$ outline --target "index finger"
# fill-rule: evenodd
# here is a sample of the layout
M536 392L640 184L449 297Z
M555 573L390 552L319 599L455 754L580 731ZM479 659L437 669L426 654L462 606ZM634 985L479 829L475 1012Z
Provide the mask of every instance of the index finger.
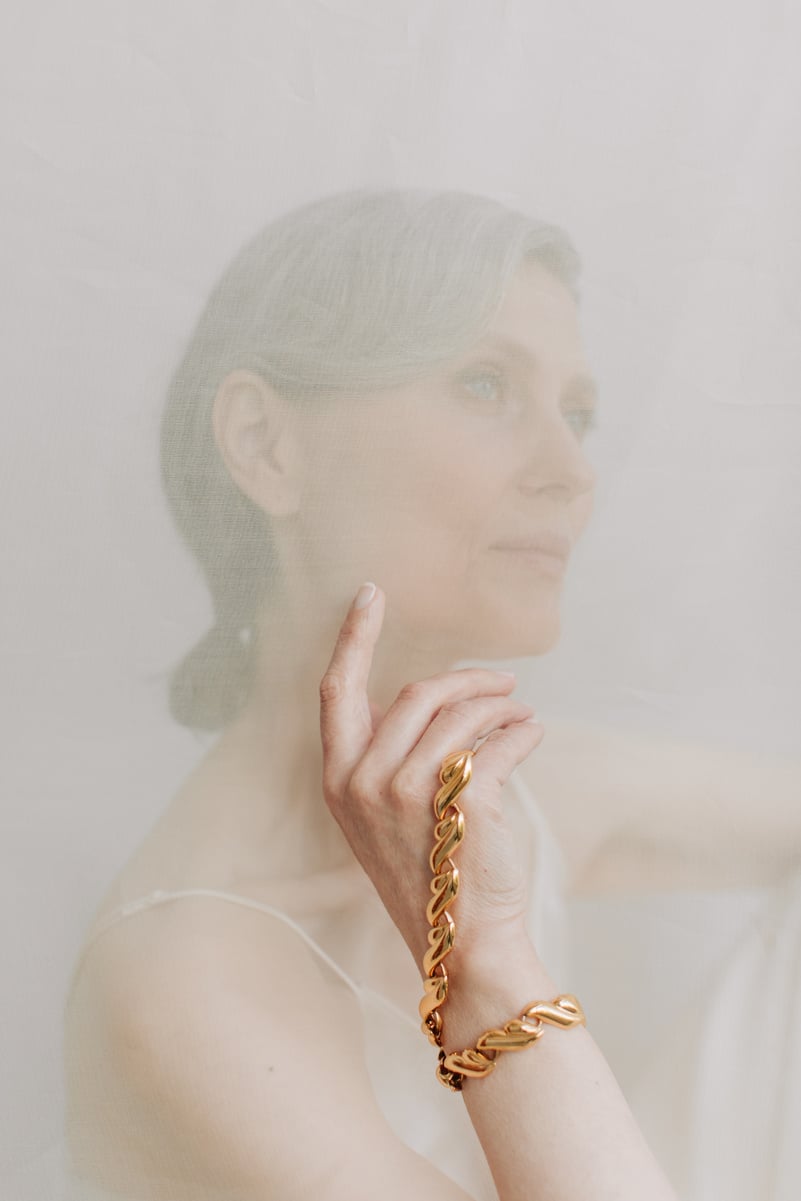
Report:
M336 791L345 783L369 744L372 736L372 722L367 687L374 649L380 633L384 616L385 594L369 581L359 589L340 628L331 658L320 683L320 726L324 760L323 769L325 786Z

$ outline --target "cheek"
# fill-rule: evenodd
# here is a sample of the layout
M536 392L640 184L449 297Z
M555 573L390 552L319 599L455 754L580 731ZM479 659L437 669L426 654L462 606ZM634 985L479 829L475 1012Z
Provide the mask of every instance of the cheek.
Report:
M341 552L361 558L369 554L376 563L391 561L409 571L418 565L428 578L436 577L438 588L447 588L449 576L456 584L497 526L497 511L507 488L514 447L489 443L481 428L464 429L457 420L432 419L432 410L411 413L385 412L380 419L337 428L335 436L318 449L322 456L309 481L307 535L340 544Z
M509 459L494 455L473 439L452 437L432 442L417 452L408 465L410 488L406 509L407 517L416 524L418 536L442 553L462 555L479 550L497 519L496 514L508 489Z

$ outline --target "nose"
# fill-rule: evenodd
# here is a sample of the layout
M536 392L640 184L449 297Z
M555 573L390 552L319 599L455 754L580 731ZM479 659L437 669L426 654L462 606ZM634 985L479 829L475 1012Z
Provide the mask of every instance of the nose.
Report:
M593 490L596 482L596 473L574 431L568 426L562 413L556 412L546 418L541 414L536 429L531 431L530 451L520 478L520 490L528 495L548 493L567 502Z

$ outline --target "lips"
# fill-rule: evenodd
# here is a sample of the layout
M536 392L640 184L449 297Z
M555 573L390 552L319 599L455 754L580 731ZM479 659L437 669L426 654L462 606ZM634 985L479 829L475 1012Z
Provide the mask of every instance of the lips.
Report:
M569 557L571 546L570 540L564 536L552 533L544 533L506 541L493 545L493 549L525 552L547 556L564 561Z

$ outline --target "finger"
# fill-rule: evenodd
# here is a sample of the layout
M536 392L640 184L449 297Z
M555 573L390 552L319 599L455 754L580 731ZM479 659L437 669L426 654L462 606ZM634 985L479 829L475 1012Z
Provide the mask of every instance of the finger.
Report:
M473 772L471 782L474 786L474 793L486 790L497 795L497 789L504 785L512 773L541 743L545 735L545 728L541 723L529 718L491 732L476 751L472 760Z
M393 787L397 794L414 797L431 795L444 758L455 751L471 751L478 740L483 739L512 722L521 722L533 715L533 708L512 697L472 697L468 700L450 701L443 706L410 753L405 753L404 748L394 746L378 752L374 739L359 768L369 777L393 776Z
M373 584L364 584L356 595L340 628L331 658L320 683L320 727L323 752L323 776L324 792L341 790L371 740L373 728L367 685L375 647L380 633L384 615L385 595Z
M394 702L390 705L376 731L370 750L371 755L389 762L397 762L411 752L443 706L483 696L506 696L515 688L516 681L513 673L480 668L463 668L439 674L404 685Z

